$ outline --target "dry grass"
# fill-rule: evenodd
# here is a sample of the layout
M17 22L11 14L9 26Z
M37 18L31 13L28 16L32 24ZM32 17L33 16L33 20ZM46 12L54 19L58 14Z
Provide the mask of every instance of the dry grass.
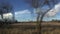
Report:
M6 26L6 28L5 27L4 28L0 28L0 34L37 34L38 31L37 29L35 29L36 23L32 23L31 24L30 23L29 24L27 23L27 26L26 23L25 24L21 24L21 23L20 24L11 24L11 25L8 25L8 27ZM54 23L42 23L44 25L41 27L42 29L41 29L41 32L42 34L60 34L60 23L56 23L55 21ZM20 25L21 24L21 25Z

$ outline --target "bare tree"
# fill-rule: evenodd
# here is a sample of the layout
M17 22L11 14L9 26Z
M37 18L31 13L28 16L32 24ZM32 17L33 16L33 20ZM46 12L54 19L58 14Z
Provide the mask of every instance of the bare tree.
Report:
M1 3L0 12L2 18L3 20L3 14L8 13L12 13L13 17L14 20L14 15L13 6L9 3Z
M37 28L39 28L39 33L37 34L41 34L41 25L43 18L47 12L49 12L54 6L57 2L57 0L27 0L25 1L30 1L30 5L37 10L38 10L39 10L37 14ZM41 9L44 5L48 5L49 9L47 10L43 13L41 10ZM39 19L40 17L40 21L39 23ZM51 4L51 2L52 2L52 3ZM38 8L39 8L40 9L38 9ZM36 10L36 12L37 12L37 11Z
M6 3L2 2L0 6L0 14L2 18L4 21L3 23L6 24L9 19L8 18L6 19L3 18L4 17L3 14L11 13L12 15L12 20L14 21L15 20L14 16L15 18L14 14L13 7L10 3ZM9 24L9 23L8 22L8 24Z

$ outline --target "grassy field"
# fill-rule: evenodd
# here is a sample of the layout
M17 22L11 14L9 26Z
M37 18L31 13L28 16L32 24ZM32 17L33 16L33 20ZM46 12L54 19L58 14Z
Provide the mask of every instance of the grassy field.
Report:
M13 24L5 26L1 28L0 29L0 34L37 34L38 30L36 28L36 23L15 23L17 24ZM50 23L45 22L47 23L42 23L41 29L41 33L44 34L60 34L60 23L58 22L48 22Z

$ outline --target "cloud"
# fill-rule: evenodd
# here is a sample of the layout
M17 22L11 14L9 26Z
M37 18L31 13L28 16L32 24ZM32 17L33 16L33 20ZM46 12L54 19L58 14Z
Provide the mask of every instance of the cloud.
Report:
M16 12L15 13L15 19L19 21L27 21L32 20L31 12L28 10L24 10Z
M12 18L12 14L10 13L6 13L8 14L3 14L3 18L5 19L6 18Z
M57 4L56 4L54 8L49 11L46 15L47 16L53 16L57 14L59 12L60 8L60 3L59 3Z
M15 12L15 15L20 14L28 14L32 13L28 10L21 10L23 11L19 11Z

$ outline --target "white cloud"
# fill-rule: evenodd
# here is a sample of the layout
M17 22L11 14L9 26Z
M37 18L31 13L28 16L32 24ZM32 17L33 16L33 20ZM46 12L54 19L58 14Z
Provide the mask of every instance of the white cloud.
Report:
M4 16L12 16L12 14L10 13L6 13L8 14L4 14Z
M58 13L60 9L60 3L56 4L54 8L49 11L46 15L47 16L53 16L57 14L55 13Z
M28 14L32 13L28 10L21 10L23 11L19 11L15 12L15 15L20 14Z
M10 13L6 13L8 14L3 14L3 18L5 19L6 18L12 18L12 14Z

